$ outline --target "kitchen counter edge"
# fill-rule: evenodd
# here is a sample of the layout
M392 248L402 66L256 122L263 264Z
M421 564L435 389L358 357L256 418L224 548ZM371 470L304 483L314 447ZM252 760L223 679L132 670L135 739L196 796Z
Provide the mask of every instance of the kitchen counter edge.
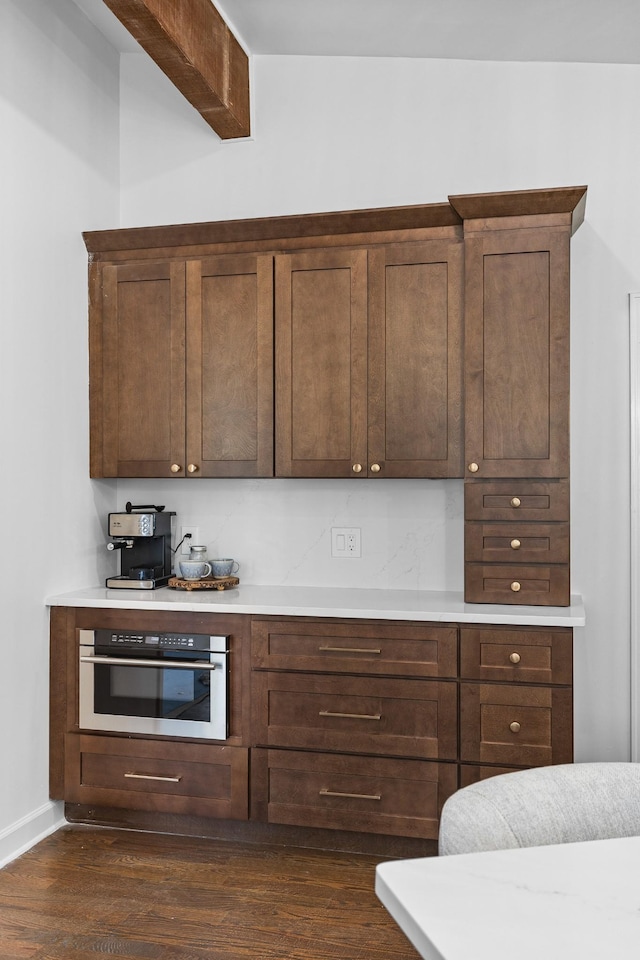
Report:
M273 616L323 617L386 620L434 621L468 623L511 624L521 626L539 626L580 627L586 624L586 615L581 596L572 594L570 607L478 604L464 603L462 592L291 586L273 586L242 584L233 590L187 590L165 587L151 591L101 588L97 587L74 590L46 598L46 606L178 611Z

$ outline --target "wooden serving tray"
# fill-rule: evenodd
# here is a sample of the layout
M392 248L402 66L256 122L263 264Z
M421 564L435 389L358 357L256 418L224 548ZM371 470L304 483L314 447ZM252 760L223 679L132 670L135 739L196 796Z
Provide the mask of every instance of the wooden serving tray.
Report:
M188 580L175 576L171 576L168 581L168 586L180 589L190 590L199 589L209 589L224 590L239 585L239 578L233 576L215 579L212 577L208 577L198 580Z

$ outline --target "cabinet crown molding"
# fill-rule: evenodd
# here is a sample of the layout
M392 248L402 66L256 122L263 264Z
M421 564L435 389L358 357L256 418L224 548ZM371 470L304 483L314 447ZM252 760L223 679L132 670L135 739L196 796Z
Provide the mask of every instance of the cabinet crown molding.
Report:
M587 186L576 186L545 189L462 195L449 195L449 202L463 221L479 219L571 214L571 235L575 232L584 220L586 202Z

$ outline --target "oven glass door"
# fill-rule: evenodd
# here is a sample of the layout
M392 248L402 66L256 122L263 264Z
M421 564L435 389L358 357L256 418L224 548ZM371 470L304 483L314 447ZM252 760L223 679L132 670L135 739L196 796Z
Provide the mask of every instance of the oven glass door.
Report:
M115 657L111 649L98 647L80 649L80 725L84 728L192 737L226 739L226 655L201 651L178 651L118 650Z

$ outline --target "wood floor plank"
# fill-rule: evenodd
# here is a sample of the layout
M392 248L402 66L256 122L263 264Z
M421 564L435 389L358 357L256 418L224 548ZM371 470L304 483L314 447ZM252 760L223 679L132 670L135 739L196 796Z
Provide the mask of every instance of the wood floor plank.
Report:
M416 960L418 955L374 895L375 856L137 832L68 824L0 871L0 960L96 960L107 955L115 960L345 960Z

